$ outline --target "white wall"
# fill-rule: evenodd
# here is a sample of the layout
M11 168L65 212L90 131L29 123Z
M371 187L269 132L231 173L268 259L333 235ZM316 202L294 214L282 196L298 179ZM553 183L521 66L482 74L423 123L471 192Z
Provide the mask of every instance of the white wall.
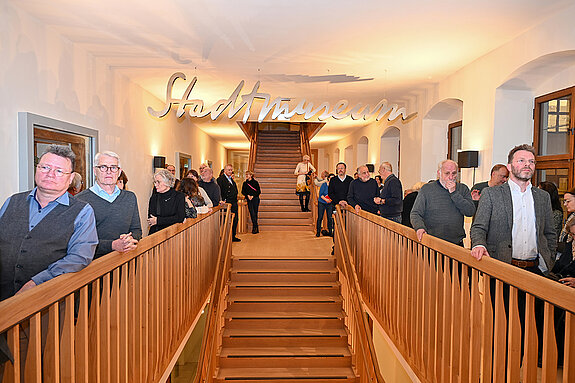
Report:
M575 30L572 26L575 18L575 4L505 44L464 67L444 80L429 87L426 91L407 96L404 106L409 113L418 112L418 117L407 124L396 122L400 131L401 149L400 170L402 182L406 187L418 181L436 178L436 164L447 156L447 123L463 119L462 146L464 150L476 149L480 151L480 162L476 174L476 181L488 179L491 167L496 163L506 162L507 153L513 146L523 143L531 143L533 139L533 126L532 113L534 97L575 85ZM377 142L386 126L371 124L354 131L328 148L331 152L336 148L342 149L356 143L363 134L372 142ZM460 100L463 106L461 115L457 117L436 119L427 115L442 100ZM462 182L472 184L472 170L465 169L462 173ZM368 155L370 162L380 163L379 155L371 147Z
M138 195L142 220L147 216L147 203L152 187L152 156L165 155L168 161L173 163L177 151L192 154L193 166L197 167L201 159L211 159L216 167L225 160L225 149L186 119L178 120L172 117L159 121L149 116L145 107L163 108L162 102L115 72L106 64L80 50L71 42L62 38L58 33L18 10L5 4L0 6L0 91L0 157L6 170L0 188L0 200L4 201L8 196L18 191L17 112L29 112L87 127L99 131L100 150L113 150L122 157L122 164L129 178L128 188Z

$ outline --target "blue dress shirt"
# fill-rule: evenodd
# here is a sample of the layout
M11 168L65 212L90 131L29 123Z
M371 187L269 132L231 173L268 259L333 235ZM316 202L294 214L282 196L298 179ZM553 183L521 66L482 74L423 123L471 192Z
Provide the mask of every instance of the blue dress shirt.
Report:
M94 212L90 205L86 204L74 221L74 231L68 243L66 256L49 265L47 269L40 272L31 278L37 285L47 281L60 275L66 273L79 271L88 265L92 261L98 241ZM27 198L29 205L29 230L31 230L59 204L69 206L69 193L65 193L42 208L35 197L37 188L34 188L30 193ZM9 197L0 209L0 217L2 217L8 207L11 197Z
M118 186L116 184L114 191L111 195L109 194L96 183L89 189L93 192L93 193L107 201L111 203L119 196L121 191L120 190Z

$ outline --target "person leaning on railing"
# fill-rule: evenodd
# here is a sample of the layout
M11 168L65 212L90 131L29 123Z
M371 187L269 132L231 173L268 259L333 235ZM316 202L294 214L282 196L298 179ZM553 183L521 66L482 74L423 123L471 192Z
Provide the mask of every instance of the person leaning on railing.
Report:
M175 177L171 172L165 169L160 169L154 175L154 185L157 192L152 194L149 201L148 216L148 223L150 226L149 235L168 227L176 223L182 223L185 219L185 198L184 194L174 189Z
M427 233L431 235L461 246L466 235L464 228L464 216L472 217L475 212L475 207L469 189L465 184L457 182L458 164L451 160L445 160L439 163L437 174L438 179L423 186L418 194L410 215L411 222L416 232L418 240L422 240L423 235Z
M79 200L66 192L72 180L75 161L75 155L69 147L50 146L40 158L36 168L35 181L37 186L33 190L11 195L0 210L0 300L4 300L65 273L80 271L92 261L98 240L93 209L90 205ZM8 352L0 343L0 382L2 379L5 359L1 354ZM26 356L26 342L21 345L21 355Z
M116 153L108 151L96 154L94 170L96 181L93 186L77 195L78 199L90 204L94 210L99 243L96 249L95 259L114 251L125 252L135 249L142 236L142 231L136 195L132 192L120 189L117 185L118 178L121 170L120 165L120 158Z

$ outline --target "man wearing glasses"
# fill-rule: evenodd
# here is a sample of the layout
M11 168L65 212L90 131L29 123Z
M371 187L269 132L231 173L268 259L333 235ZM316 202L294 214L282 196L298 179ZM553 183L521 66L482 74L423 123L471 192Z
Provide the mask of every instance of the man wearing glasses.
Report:
M81 270L92 261L98 241L94 213L90 205L69 195L67 190L73 178L75 155L69 147L51 146L41 157L36 169L35 180L36 186L33 190L15 194L8 198L0 210L0 300L6 299L62 274Z
M92 187L78 194L77 198L90 204L94 210L99 243L94 258L98 258L113 251L124 252L135 249L139 240L142 236L142 232L136 195L132 192L118 188L117 181L121 171L119 156L110 150L96 154L94 161L96 165L94 167L96 182Z

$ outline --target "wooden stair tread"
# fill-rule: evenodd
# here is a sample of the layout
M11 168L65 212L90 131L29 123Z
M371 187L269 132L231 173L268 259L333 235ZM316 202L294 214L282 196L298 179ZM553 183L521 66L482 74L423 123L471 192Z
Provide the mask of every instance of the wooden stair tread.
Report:
M306 295L298 296L265 296L257 295L235 296L233 295L228 297L228 301L233 302L298 302L341 302L342 300L341 296L304 296Z
M271 289L276 288L292 288L296 289L305 288L319 288L323 287L328 288L339 287L341 283L337 282L311 282L293 281L287 282L283 281L274 281L270 282L258 281L254 281L252 282L231 282L228 286L232 288L237 287L245 288L254 287L254 288L267 287Z
M353 369L345 367L331 368L286 368L270 367L268 368L221 368L218 372L218 378L226 377L235 379L244 377L248 378L252 377L257 378L264 378L266 377L274 379L281 378L296 378L304 377L308 379L311 377L323 378L321 377L338 378L350 378L355 377Z
M224 313L224 317L228 319L237 318L256 318L260 319L265 318L288 318L292 319L305 318L343 318L347 316L342 310L334 311L279 311L257 312L251 311L247 312L226 310Z
M303 270L300 268L289 268L279 269L245 268L240 269L232 269L231 272L233 274L297 274L337 274L337 269L329 270Z
M303 256L299 255L287 256L275 256L255 254L251 254L249 255L242 255L240 256L236 255L232 255L232 259L237 260L270 260L274 261L279 260L289 260L310 261L325 260L334 261L336 257L332 255L316 254L312 254Z
M298 328L285 328L279 329L259 328L257 329L226 329L222 332L224 337L337 337L348 336L347 331L343 328L330 328L320 329Z
M349 356L351 351L346 347L257 347L245 348L225 347L220 351L220 356L224 357L235 356L256 356L260 357L264 356L274 357L278 356L293 357L314 357L337 356Z

